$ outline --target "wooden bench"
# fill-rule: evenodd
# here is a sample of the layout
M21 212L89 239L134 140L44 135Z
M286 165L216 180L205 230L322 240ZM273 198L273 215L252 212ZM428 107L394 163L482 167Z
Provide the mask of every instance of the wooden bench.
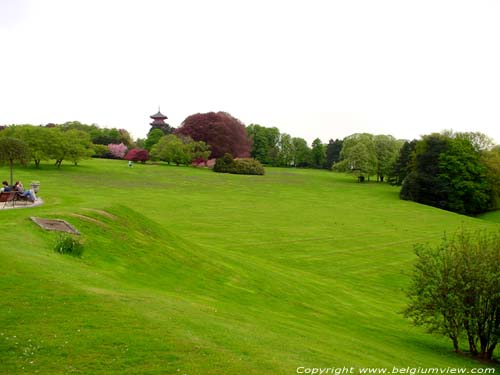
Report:
M12 204L12 206L14 206L17 199L17 192L13 191L9 191L11 192L4 192L0 193L0 203L4 203L4 208L10 201Z

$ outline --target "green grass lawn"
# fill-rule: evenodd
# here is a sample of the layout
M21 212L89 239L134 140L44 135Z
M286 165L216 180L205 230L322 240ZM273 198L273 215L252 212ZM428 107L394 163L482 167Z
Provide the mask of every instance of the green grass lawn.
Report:
M486 220L491 221L496 223L500 223L500 210L498 210L490 212L480 215L480 218Z
M453 353L449 341L412 326L402 315L409 270L414 261L413 244L420 242L435 242L462 226L499 228L497 223L471 218L398 199L398 188L376 183L358 184L353 177L325 171L268 168L265 176L219 175L208 170L160 165L137 165L129 169L125 161L87 160L79 166L65 165L59 170L43 164L41 169L16 168L16 178L28 183L39 179L44 205L37 208L0 211L1 234L0 241L0 374L295 374L297 367L475 367L484 365ZM80 230L85 249L82 259L56 253L52 250L57 233L40 230L28 217L63 218ZM9 171L3 167L0 171L6 177Z

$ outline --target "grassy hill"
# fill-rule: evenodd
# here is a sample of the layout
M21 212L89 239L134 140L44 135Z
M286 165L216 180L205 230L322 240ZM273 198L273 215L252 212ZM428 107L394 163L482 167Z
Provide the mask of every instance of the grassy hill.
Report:
M295 374L297 367L475 367L481 364L453 353L447 340L413 327L399 314L405 305L405 293L415 243L439 241L445 231L454 232L460 225L498 228L497 223L470 218L397 199L399 190L381 183L358 184L352 177L323 171L268 168L265 176L220 175L207 170L159 165L137 165L129 169L123 161L90 160L77 167L66 165L59 170L45 165L40 169L17 169L16 176L27 184L31 180L40 180L44 205L36 208L0 211L1 234L0 239L0 374ZM32 216L65 219L79 229L85 250L82 258L60 255L51 250L57 234L43 231L28 219Z

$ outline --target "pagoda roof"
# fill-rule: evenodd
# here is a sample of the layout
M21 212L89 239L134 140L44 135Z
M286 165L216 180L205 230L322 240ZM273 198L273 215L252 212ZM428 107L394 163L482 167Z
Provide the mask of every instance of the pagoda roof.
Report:
M150 116L150 118L155 119L155 120L158 119L167 119L168 117L164 115L159 111L155 114Z
M154 121L149 124L153 126L158 125L166 125L166 123L162 120L164 119L155 119Z

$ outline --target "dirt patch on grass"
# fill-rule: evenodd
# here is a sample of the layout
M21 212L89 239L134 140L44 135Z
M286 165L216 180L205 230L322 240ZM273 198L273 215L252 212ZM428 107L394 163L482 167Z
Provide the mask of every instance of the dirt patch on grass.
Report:
M41 228L45 230L49 230L65 232L73 234L80 234L79 231L66 221L59 219L46 219L34 217L31 217L31 220L41 227Z

